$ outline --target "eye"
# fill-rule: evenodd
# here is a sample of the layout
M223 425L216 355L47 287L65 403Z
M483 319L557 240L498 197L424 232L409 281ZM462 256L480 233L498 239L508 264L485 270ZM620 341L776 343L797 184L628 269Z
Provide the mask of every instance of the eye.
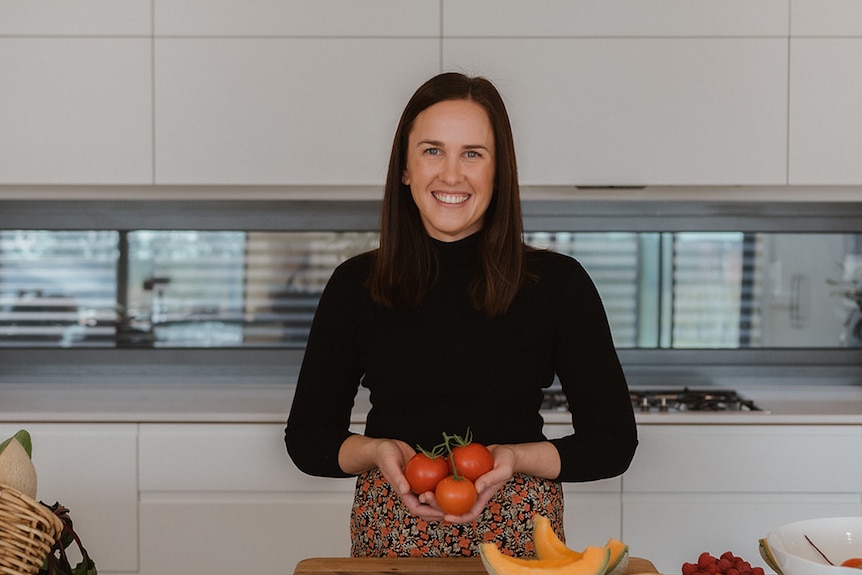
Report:
M476 158L480 158L481 154L477 151L473 150L468 150L465 154L467 158L475 159Z
M435 147L429 147L424 150L423 153L431 156L435 156L440 155L441 151L439 148Z

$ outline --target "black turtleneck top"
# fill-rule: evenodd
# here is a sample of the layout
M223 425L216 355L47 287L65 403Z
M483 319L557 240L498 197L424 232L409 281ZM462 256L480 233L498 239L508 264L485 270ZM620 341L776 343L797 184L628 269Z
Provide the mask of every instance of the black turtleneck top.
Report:
M364 285L374 256L371 252L347 260L334 271L322 295L313 322L284 437L289 455L301 471L316 476L347 477L337 464L338 449L348 436L351 412L359 384L369 388L371 405L364 433L371 437L396 438L429 450L442 441L442 433L464 435L469 427L475 441L485 444L543 441L542 392L558 378L571 407L573 434L553 440L562 461L559 481L587 481L616 476L626 471L637 446L637 432L625 378L614 347L603 305L588 274L574 258L548 251L527 251L526 263L535 280L528 280L506 314L490 319L472 307L467 288L477 266L479 233L455 243L434 242L439 252L439 276L418 308L387 309L374 303Z

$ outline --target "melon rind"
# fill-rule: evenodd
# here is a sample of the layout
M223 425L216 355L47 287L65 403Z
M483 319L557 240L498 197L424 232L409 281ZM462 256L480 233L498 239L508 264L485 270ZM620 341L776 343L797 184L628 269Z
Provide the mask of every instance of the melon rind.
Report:
M759 541L759 551L761 556L769 567L778 575L783 575L781 569L770 548L766 538L761 538Z
M610 552L610 556L608 565L606 569L605 575L622 575L628 566L629 562L629 547L624 543L612 537L605 546Z

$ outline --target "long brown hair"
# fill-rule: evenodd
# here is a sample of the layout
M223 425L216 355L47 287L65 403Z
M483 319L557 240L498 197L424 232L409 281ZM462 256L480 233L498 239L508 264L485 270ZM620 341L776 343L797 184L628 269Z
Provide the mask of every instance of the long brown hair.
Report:
M468 76L453 71L434 76L417 89L404 109L394 137L383 198L380 223L380 245L368 282L371 295L376 302L388 307L419 305L437 272L436 250L425 229L408 185L402 183L402 175L406 166L408 139L416 118L422 111L439 102L460 99L473 101L485 109L494 132L496 166L493 197L484 216L480 247L481 266L472 284L470 296L475 308L492 317L506 312L525 279L523 229L517 169L511 125L503 100L495 86L485 78Z

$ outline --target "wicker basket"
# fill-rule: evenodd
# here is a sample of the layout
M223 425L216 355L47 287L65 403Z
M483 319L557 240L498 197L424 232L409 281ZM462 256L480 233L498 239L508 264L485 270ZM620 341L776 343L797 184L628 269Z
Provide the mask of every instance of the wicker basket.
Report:
M29 575L37 573L43 565L46 558L63 529L63 523L49 508L17 490L5 485L0 485L0 575Z

